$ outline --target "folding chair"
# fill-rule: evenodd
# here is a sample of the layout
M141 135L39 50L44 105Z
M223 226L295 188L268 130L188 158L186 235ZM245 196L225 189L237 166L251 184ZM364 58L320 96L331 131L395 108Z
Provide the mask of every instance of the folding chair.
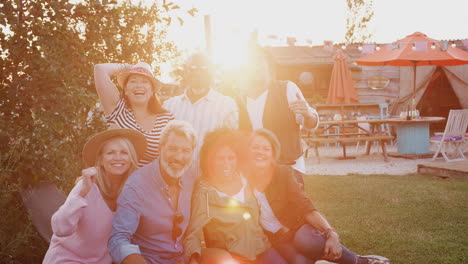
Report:
M465 141L464 136L466 132L468 125L468 109L461 110L450 110L448 118L444 132L442 136L436 136L431 138L429 142L438 144L437 150L431 160L435 160L438 156L440 152L446 161L452 161L465 160L465 157L461 148ZM448 146L452 146L455 148L455 152L460 157L453 159L448 158L446 151Z
M36 229L44 240L50 243L53 233L51 225L51 217L56 211L66 200L66 195L54 184L46 182L39 186L20 189L20 194L22 198L24 207L25 207L31 216L32 222Z

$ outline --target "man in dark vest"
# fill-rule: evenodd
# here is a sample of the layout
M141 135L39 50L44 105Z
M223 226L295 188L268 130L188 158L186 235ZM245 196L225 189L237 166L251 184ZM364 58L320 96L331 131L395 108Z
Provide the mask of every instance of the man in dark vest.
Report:
M264 48L258 47L252 47L249 53L248 68L248 81L241 93L243 95L238 98L239 110L239 128L243 130L255 130L261 128L269 129L278 137L281 147L280 164L290 165L294 170L297 181L303 186L304 182L302 176L305 172L305 162L301 145L301 138L300 136L301 128L312 129L317 127L319 118L317 112L307 104L300 89L293 82L287 81L279 81L275 80L274 61L270 54Z

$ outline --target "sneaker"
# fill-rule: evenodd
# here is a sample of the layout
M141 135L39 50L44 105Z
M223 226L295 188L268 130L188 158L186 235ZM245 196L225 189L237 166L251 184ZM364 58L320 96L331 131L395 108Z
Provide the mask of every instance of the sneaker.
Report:
M376 255L368 255L364 256L359 256L360 258L365 259L366 259L368 264L390 264L390 260L384 257Z

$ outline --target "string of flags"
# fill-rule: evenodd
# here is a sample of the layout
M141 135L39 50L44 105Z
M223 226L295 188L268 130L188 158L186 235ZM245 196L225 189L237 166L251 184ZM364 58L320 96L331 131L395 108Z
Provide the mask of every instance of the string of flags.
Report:
M406 45L411 45L412 50L419 52L426 52L429 48L434 50L439 49L446 52L449 46L454 48L458 46L455 41L442 40L444 41L439 41L427 42L423 41L419 42L404 43L404 42L393 43L383 44L367 43L359 44L358 49L363 54L371 54L377 51L381 50L382 47L386 47L388 50L392 50L399 49ZM334 46L333 41L323 41L323 49L332 52ZM465 40L461 40L463 46L468 50L468 39L463 39ZM338 44L343 50L348 48L351 44ZM356 46L357 43L352 44Z
M341 49L345 50L351 45L355 47L358 44L358 50L361 51L361 54L371 54L377 51L381 50L381 48L385 47L389 50L393 50L402 48L404 46L409 44L414 51L423 52L427 51L429 49L439 49L446 52L449 46L454 48L457 47L457 43L453 40L445 40L429 42L421 41L423 42L417 42L407 43L401 42L384 44L368 43L361 43L363 44L354 43L339 43L335 44L332 40L324 40L323 43L323 50L333 52L335 46L338 45ZM275 45L282 44L290 46L312 46L312 40L308 39L303 40L293 37L281 38L275 35L267 35L265 40L273 40ZM461 45L468 49L468 39L463 39L461 40L457 40L457 42L461 42Z
M401 43L403 42L384 44L363 44L358 47L362 54L371 54L375 51L379 51L384 45L388 50L393 50L402 48L405 45L411 45L412 50L419 52L426 52L429 48L434 50L439 49L442 51L447 51L449 45L454 48L458 46L454 41L450 41L442 40L444 41L424 42L426 41L407 43ZM468 39L462 40L462 44L468 49Z

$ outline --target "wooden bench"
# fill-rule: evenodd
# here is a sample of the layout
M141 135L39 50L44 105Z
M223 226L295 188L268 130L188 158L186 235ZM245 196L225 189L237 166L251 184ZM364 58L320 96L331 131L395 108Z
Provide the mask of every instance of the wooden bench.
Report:
M395 138L393 136L383 135L378 135L374 136L370 136L350 137L328 138L321 138L319 137L315 138L311 137L303 138L307 144L308 148L313 144L317 158L319 158L318 147L319 143L330 142L341 142L339 143L347 142L368 141L378 141L382 149L383 154L385 162L388 162L388 157L386 147L386 142ZM367 144L366 155L369 155L370 153L371 144ZM306 155L306 157L308 153L308 149ZM345 146L342 147L345 148Z

